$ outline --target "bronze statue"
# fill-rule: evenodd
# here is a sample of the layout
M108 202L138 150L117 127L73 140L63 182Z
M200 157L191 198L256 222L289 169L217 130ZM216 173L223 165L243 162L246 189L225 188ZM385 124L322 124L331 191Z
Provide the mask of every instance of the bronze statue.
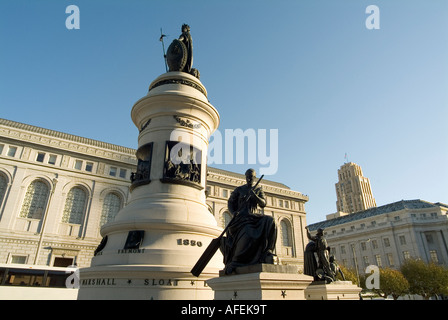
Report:
M330 267L336 279L337 274L339 273L343 281L346 281L345 276L339 265L337 264L336 259L334 256L335 255L331 255L329 259L330 265Z
M172 141L167 141L163 179L167 182L175 183L190 182L197 184L200 184L201 180L201 163L200 165L201 154L200 150L191 145L186 145L178 142ZM182 154L186 152L190 154L188 155Z
M334 273L331 268L329 258L329 248L326 240L323 234L324 230L320 228L317 231L316 236L311 236L307 226L306 228L307 234L308 239L312 241L306 247L304 255L304 272L305 274L313 276L315 280L325 280L326 282L330 282L335 281L335 277ZM314 255L314 254L315 252L317 255L317 262Z
M188 24L183 24L181 30L182 32L178 39L175 39L168 48L166 56L166 61L168 65L170 71L179 71L188 73L193 75L199 79L199 70L192 68L193 62L193 43L192 38L190 34L190 28Z
M318 280L316 272L318 268L317 263L315 256L316 249L316 245L314 241L310 241L306 246L305 248L304 255L304 274L311 276L313 276L315 281Z
M185 24L183 24L181 29L183 33L179 36L179 40L182 41L185 46L187 50L187 57L185 66L183 70L180 70L185 72L190 73L193 63L193 47L192 38L190 34L190 29L189 25Z
M255 170L249 169L245 172L246 178L246 185L238 187L233 191L228 200L228 210L234 216L229 224L226 237L222 237L220 248L224 256L225 274L229 274L233 273L236 267L262 263L274 263L274 253L277 234L277 228L274 219L270 216L265 215L258 210L258 207L262 208L266 206L266 202L264 194L261 188L255 188L253 186L256 176Z

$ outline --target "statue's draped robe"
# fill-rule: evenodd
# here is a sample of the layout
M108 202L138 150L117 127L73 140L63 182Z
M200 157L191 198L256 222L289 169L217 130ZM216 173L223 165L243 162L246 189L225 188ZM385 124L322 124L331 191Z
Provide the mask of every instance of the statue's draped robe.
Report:
M319 236L311 237L308 234L308 237L311 241L306 247L304 254L304 274L310 275L316 277L316 269L323 269L326 275L334 280L334 274L330 266L329 259L329 255L327 241L323 236ZM316 252L318 260L318 263L315 261L314 252Z
M189 31L185 32L183 32L179 38L185 44L188 53L186 65L182 71L189 73L191 71L193 63L193 43L192 38Z
M325 273L331 277L333 273L332 273L329 262L329 253L327 249L328 247L326 239L323 236L321 237L316 236L313 240L315 241L317 248L317 253L319 261L319 267L323 269Z
M253 195L246 203L245 199L249 194L250 188L246 185L235 188L228 201L228 209L232 215L237 214L231 223L227 233L227 237L223 237L221 248L224 257L225 271L227 274L232 272L236 267L266 262L267 255L272 255L275 245L277 234L277 229L273 218L258 212L257 205L260 205ZM253 190L258 197L265 199L264 193L260 188Z
M314 241L310 241L307 245L304 252L304 274L316 277L316 271L318 267L317 264L314 254L316 251L316 245Z

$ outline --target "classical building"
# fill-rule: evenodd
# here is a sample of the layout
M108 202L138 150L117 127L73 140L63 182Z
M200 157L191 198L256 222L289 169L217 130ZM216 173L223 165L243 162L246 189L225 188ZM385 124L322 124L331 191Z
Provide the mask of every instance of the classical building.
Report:
M448 220L447 215L448 205L441 203L432 203L421 200L403 200L385 205L330 219L309 225L309 230L315 232L318 228L322 228L331 249L331 254L335 255L340 264L357 269L360 273L364 273L365 268L369 265L375 265L383 267L399 268L407 258L420 258L427 262L434 262L448 266Z
M376 203L372 193L369 179L363 176L361 167L355 163L349 162L342 165L338 172L339 181L335 184L337 199L337 211L340 212L339 215L343 215L345 213L352 213L368 209L376 206Z
M128 202L130 195L131 175L137 168L136 150L103 142L3 119L0 120L0 263L14 263L56 266L66 266L75 264L81 267L88 267L96 249L101 240L100 229L103 224L114 219L115 214ZM305 204L308 200L307 196L295 191L280 183L263 180L262 186L267 198L267 205L264 209L264 214L272 215L277 223L279 231L277 242L277 254L281 264L303 265L303 252L307 241L304 232L306 221ZM227 199L234 188L245 183L245 175L209 167L207 171L207 202L212 213L222 228L230 220L227 210Z
M361 167L354 163L350 162L342 165L338 172L339 180L336 184L337 204L337 212L326 216L326 220L309 225L309 231L315 231L322 227L332 252L342 265L355 268L361 272L369 265L375 265L385 267L399 268L407 258L420 258L427 262L431 261L442 264L448 265L448 228L447 217L448 205L441 203L432 203L421 200L404 200L378 207L372 194L369 179L363 176Z

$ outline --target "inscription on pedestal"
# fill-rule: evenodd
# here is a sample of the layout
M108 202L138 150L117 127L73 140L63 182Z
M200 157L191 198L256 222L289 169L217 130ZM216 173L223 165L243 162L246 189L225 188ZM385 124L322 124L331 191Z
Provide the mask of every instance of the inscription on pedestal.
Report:
M116 253L120 254L135 253L144 253L145 251L145 249L118 249L118 252Z
M186 239L177 239L177 244L180 245L191 246L195 246L202 247L202 243L203 242L194 240Z
M81 281L81 285L84 286L114 286L116 285L115 280L114 278L108 278L100 279L102 278L98 278L94 279L84 279Z
M144 285L161 286L178 286L179 280L175 279L174 280L170 279L145 279L144 281Z
M81 279L81 285L84 286L99 287L110 286L127 287L131 286L136 287L179 287L190 288L194 286L199 287L209 287L205 281L190 280L186 280L166 278L152 278L138 279L130 278L126 279L122 278L94 278L92 279Z

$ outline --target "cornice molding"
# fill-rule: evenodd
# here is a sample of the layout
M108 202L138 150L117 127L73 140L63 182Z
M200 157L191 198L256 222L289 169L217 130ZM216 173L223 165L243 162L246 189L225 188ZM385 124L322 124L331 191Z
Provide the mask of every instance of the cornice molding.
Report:
M208 167L207 170L207 181L224 184L229 186L234 187L238 185L242 185L246 184L244 175L243 175L214 168ZM302 200L308 201L308 196L296 191L292 190L285 186L280 183L275 182L267 180L260 182L264 192L273 193L277 195L281 195L287 197L298 198Z
M42 128L7 120L0 118L0 135L6 138L37 144L47 147L63 150L106 159L134 164L136 163L135 149L120 146L91 139Z
M136 150L131 148L116 145L92 139L82 137L70 134L34 126L0 118L0 126L3 126L29 132L36 133L36 134L59 139L71 141L76 143L109 150L121 153L125 153L127 154L134 155ZM0 129L2 134L5 133L9 133L8 136L15 138L28 138L27 140L34 142L46 144L51 143L51 139L42 137L38 140L36 136L32 137L32 135L27 136L16 131L9 129L9 132L4 129Z

